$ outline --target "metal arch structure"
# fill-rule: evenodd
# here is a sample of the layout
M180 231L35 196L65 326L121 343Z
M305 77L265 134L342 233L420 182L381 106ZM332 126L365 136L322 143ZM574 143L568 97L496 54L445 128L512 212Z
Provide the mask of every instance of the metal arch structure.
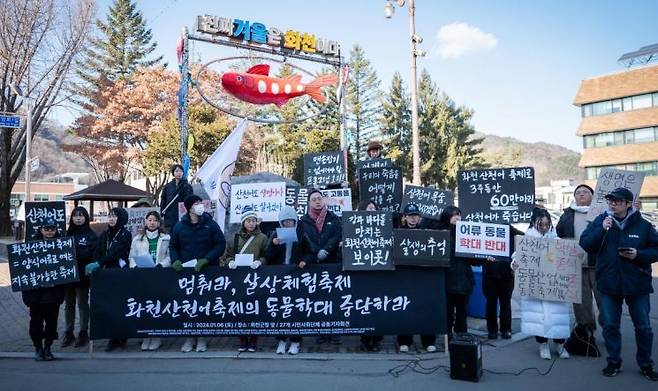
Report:
M658 61L658 44L655 44L642 47L636 51L631 52L623 54L617 61L621 64L628 68L632 67L634 65L645 65L649 63Z

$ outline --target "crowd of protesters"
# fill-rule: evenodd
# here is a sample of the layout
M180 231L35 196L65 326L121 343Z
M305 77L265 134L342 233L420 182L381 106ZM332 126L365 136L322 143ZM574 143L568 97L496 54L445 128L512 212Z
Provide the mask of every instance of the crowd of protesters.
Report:
M82 206L72 210L66 235L74 237L81 280L73 284L41 288L23 292L23 299L30 312L29 334L34 344L36 361L53 360L52 345L57 336L57 321L60 305L65 302L65 326L62 346L84 347L88 342L90 276L102 268L137 267L137 258L150 258L156 267L171 268L178 272L191 262L197 273L208 267L227 267L233 269L245 262L254 270L264 265L296 265L301 269L312 263L337 263L341 261L342 220L329 210L320 191L312 188L308 194L308 212L299 219L294 208L286 206L279 213L279 228L288 230L297 240L281 240L275 230L268 234L261 232L256 212L249 209L242 211L240 229L227 239L219 226L205 210L201 199L183 176L183 167L176 165L171 170L173 178L164 188L160 202L161 213L154 211L146 215L142 231L134 237L125 227L128 215L124 208L114 208L109 212L107 229L98 237L90 227L90 216ZM620 321L623 302L627 305L634 325L637 344L637 363L643 375L650 380L658 380L651 357L653 338L649 315L649 295L652 291L651 264L658 260L658 232L634 207L634 196L628 189L615 189L606 196L610 208L590 222L585 219L592 201L593 190L584 183L575 188L573 205L566 209L555 228L548 212L540 207L535 208L526 235L545 238L564 238L578 241L589 257L583 265L582 303L573 305L576 327L572 331L571 306L567 303L521 297L521 331L537 339L541 359L552 359L549 340L553 340L556 355L565 360L570 356L566 340L575 331L592 337L597 325L594 307L595 302L608 356L603 375L612 377L622 371ZM471 265L483 265L483 293L486 300L486 319L489 340L512 338L511 304L515 269L514 236L524 233L510 226L510 257L505 259L470 259L454 255L455 228L462 215L460 209L452 205L444 209L438 220L423 219L417 205L410 202L393 222L396 229L448 229L451 240L450 266L446 271L445 285L447 332L449 339L455 334L468 332L467 305L476 283ZM301 336L279 335L276 353L296 355L300 352ZM206 338L186 338L181 348L182 352L203 352L209 347ZM379 352L384 335L361 336L361 350ZM241 353L257 351L258 336L239 336L238 349ZM55 221L42 222L37 239L55 237L57 233ZM400 353L408 352L414 340L412 335L398 335L396 340ZM436 352L436 335L420 335L421 346L428 352ZM382 146L380 142L369 142L366 159L382 158ZM141 350L157 350L161 345L161 338L144 338L141 345ZM127 339L109 339L106 350L111 351L125 346ZM374 211L380 209L374 201L364 201L357 210ZM338 335L317 338L316 343L341 343ZM183 202L187 212L178 220L178 202ZM79 335L74 334L76 306L79 316Z

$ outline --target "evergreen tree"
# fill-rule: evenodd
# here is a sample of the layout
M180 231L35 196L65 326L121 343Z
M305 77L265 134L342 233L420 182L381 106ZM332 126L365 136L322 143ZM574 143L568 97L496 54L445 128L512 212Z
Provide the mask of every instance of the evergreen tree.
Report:
M385 152L385 157L391 158L395 165L401 167L405 177L411 178L412 174L411 143L411 108L410 97L403 84L402 76L396 72L393 76L390 89L383 99L382 108L382 115L380 119L383 141L386 147Z
M380 95L379 86L380 82L375 71L370 62L365 56L365 51L359 46L355 44L350 53L350 59L348 63L350 67L350 76L347 88L348 127L350 135L350 141L352 153L358 158L363 154L369 138L372 132L376 132L379 123L378 118L380 114Z

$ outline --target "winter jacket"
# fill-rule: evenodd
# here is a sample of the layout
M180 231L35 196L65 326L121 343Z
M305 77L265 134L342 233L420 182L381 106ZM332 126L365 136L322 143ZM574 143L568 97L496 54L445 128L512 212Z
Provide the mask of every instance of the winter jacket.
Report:
M151 256L149 249L149 241L146 235L139 234L133 239L130 250L129 259L130 268L137 267L134 257L139 256ZM160 233L158 238L156 254L155 264L164 267L169 267L171 263L169 248L170 240L170 235L162 233Z
M101 234L94 256L94 260L98 262L104 268L116 268L120 267L120 259L128 263L130 248L132 240L132 234L125 228L128 218L127 212L122 208L114 209L117 214L117 222L115 227L110 227Z
M48 287L43 287L30 290L22 291L22 299L25 305L29 307L38 305L49 304L55 304L59 305L65 300L66 288L67 284L64 285L55 285ZM40 232L37 232L34 237L34 240L44 240ZM56 235L55 237L60 237Z
M208 260L210 265L218 266L220 256L225 252L226 242L224 236L218 225L209 214L205 213L199 217L199 221L193 225L188 212L172 229L170 243L170 257L173 262L177 261L186 262L190 260L204 258Z
M80 282L72 284L76 286L89 286L89 279L85 273L85 269L86 265L94 261L94 254L99 242L99 236L90 228L89 221L90 221L88 213L85 209L81 207L75 210L81 211L85 217L85 223L80 226L73 225L72 218L69 222L69 226L67 232L67 236L73 236L75 241L75 251L78 268L78 274L80 277Z
M220 261L220 266L226 266L231 261L235 260L235 255L240 254L242 249L251 236L253 239L241 254L252 254L254 261L258 260L263 264L267 263L265 255L268 242L267 236L262 233L258 227L253 232L249 233L242 227L227 244L226 252Z
M493 262L483 262L483 275L485 278L504 279L513 278L513 272L510 265L511 263L511 256L508 260L497 260ZM520 235L524 235L524 232L520 231L510 224L510 242L508 243L510 251L509 253L513 254L515 250L515 236Z
M570 207L564 209L563 212L564 212L560 218L556 226L556 233L559 238L568 239L575 239L574 223L575 215L576 211ZM587 266L593 267L595 264L596 253L588 252L588 259Z
M596 258L596 274L597 288L600 292L613 295L623 295L627 296L648 294L653 292L652 284L651 263L658 261L658 234L653 226L646 220L635 209L631 208L626 218L620 223L615 219L611 228L607 231L603 229L602 224L607 215L603 213L594 220L581 235L580 244L587 252L595 254ZM632 247L637 249L637 258L632 260L619 256L618 247Z
M446 292L450 294L470 295L475 284L475 280L471 265L473 263L479 263L471 259L455 256L456 225L449 224L441 224L440 229L450 230L450 239L451 243L450 250L450 266L446 272L445 280L446 284Z
M319 251L323 249L329 253L328 257L322 261L318 261L318 263L336 263L338 260L339 244L342 239L342 228L340 218L336 216L333 212L327 210L327 215L321 232L318 232L314 220L307 214L301 217L300 222L305 234L309 239L312 245L313 253L316 259Z
M296 224L296 230L298 241L293 243L292 246L290 264L298 264L302 261L308 264L314 262L316 259L316 255L313 251L313 246L300 224ZM266 257L269 265L281 265L285 264L286 245L284 242L277 245L273 243L273 239L278 237L275 230L268 241L268 245L266 251Z
M174 200L171 204L164 213L164 227L165 227L171 230L175 224L179 221L178 210L178 202L184 202L185 198L193 194L193 188L186 179L181 179L177 186L175 179L173 179L165 185L161 193L160 206L161 210L168 206L171 201ZM178 198L174 199L178 193Z
M521 329L524 334L554 339L564 339L569 337L571 322L570 317L571 303L543 300L527 297L521 297ZM542 236L535 228L531 228L526 232L526 236L550 238L557 238L556 232L551 231Z

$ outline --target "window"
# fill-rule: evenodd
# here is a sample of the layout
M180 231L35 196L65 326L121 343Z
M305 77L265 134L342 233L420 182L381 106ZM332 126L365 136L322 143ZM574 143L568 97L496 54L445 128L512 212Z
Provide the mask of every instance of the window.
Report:
M621 99L617 99L612 101L612 112L614 113L622 111L622 103Z
M590 148L594 146L594 142L595 136L591 135L583 136L584 148Z
M629 130L624 132L625 142L625 144L633 144L634 142L634 132L633 130Z
M657 164L656 162L645 162L643 163L637 163L636 167L636 171L644 172L647 175L658 175Z
M653 94L653 106L658 106L658 92L654 93Z
M587 105L583 105L581 109L582 111L582 117L587 117L592 116L592 105L590 104L585 104Z
M595 147L601 147L610 146L614 144L614 138L613 133L608 132L606 133L602 133L595 136Z
M614 137L614 145L623 145L624 143L624 133L622 132L615 132L613 133Z
M611 113L612 109L612 105L611 101L604 101L602 102L598 102L593 104L593 115L602 115Z
M633 103L633 108L634 110L651 107L652 105L652 99L651 94L646 94L642 95L634 96L632 97Z
M597 179L600 168L596 167L587 167L586 170L586 179Z
M55 200L57 201L61 201L63 200L63 196L65 195L59 194L57 196L56 194Z
M49 199L47 194L34 194L34 196L33 200L36 201L48 201Z
M632 99L631 97L628 97L623 99L623 111L629 111L633 110Z
M635 129L634 132L634 137L635 143L640 143L651 142L655 141L654 130L654 128L644 128L640 129Z

